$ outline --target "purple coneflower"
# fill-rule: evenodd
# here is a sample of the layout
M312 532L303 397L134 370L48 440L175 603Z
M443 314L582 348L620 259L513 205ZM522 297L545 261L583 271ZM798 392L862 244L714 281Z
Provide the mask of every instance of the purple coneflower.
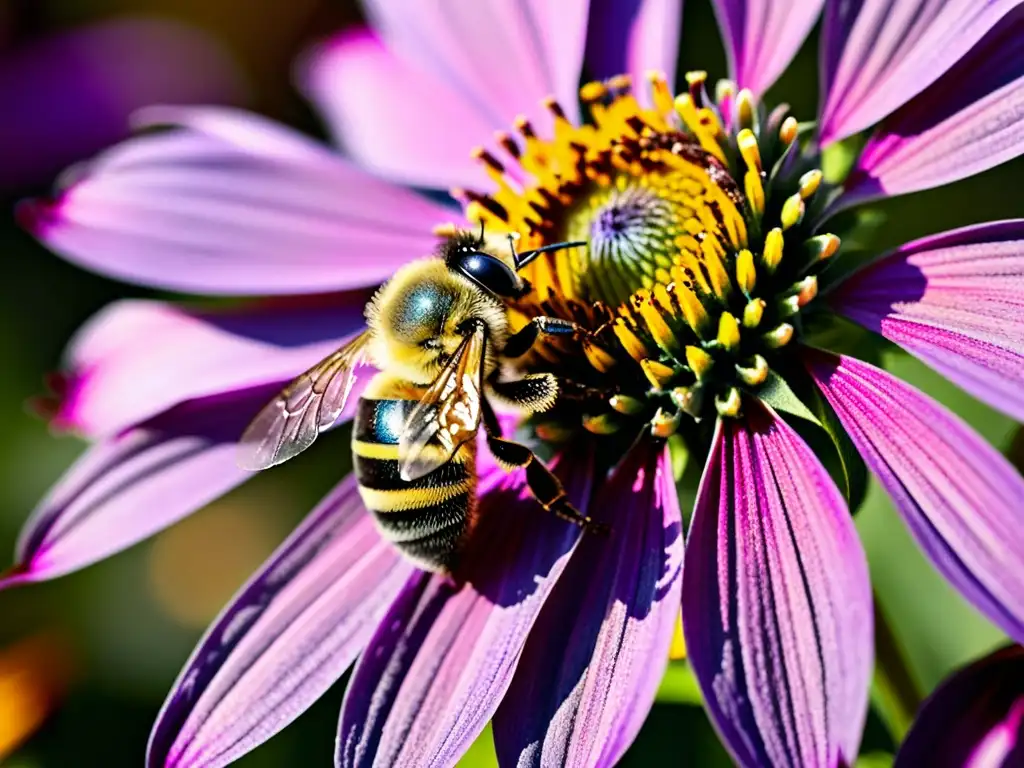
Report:
M577 507L612 527L610 536L585 535L538 510L519 473L505 474L484 452L479 459L482 523L455 577L418 571L381 538L349 478L340 484L227 607L184 669L152 732L149 766L221 766L270 737L321 695L359 657L343 704L337 750L338 765L451 765L491 720L499 759L507 765L610 765L625 753L653 702L681 605L688 652L713 721L733 757L743 765L839 766L856 758L872 666L872 605L866 562L847 506L862 484L862 455L935 565L978 609L1017 640L1024 639L1024 482L1004 459L947 410L873 365L828 351L821 324L834 314L852 319L916 355L982 400L1018 419L1024 417L1024 221L996 222L909 242L840 280L841 239L830 228L833 212L867 199L938 186L991 167L1024 152L1024 9L1016 2L889 0L824 3L821 113L813 135L781 106L768 111L760 100L813 27L823 2L717 1L732 73L708 95L704 73L691 73L679 95L664 72L674 72L680 1L369 2L374 31L343 34L306 59L301 81L357 165L258 117L217 109L153 109L141 122L175 127L121 144L66 181L56 199L24 207L25 222L46 244L73 261L126 280L192 293L289 296L217 313L137 300L112 306L73 343L58 420L96 442L42 504L24 532L11 582L36 581L72 571L140 540L242 482L234 445L246 423L283 383L360 330L367 292L406 262L431 252L450 225L519 234L522 248L569 240L588 242L528 267L534 294L515 311L569 316L590 331L582 340L526 358L521 372L557 371L584 392L527 425L555 454L554 464ZM670 451L704 467L685 556ZM845 183L822 179L819 149L877 125ZM454 188L461 212L397 185ZM803 439L814 434L840 485Z

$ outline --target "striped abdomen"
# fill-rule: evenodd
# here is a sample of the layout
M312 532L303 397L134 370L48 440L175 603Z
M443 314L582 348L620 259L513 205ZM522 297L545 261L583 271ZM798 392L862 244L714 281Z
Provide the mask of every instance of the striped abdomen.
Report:
M414 481L405 481L400 477L398 457L399 435L407 417L417 401L401 399L371 399L364 397L359 402L354 420L353 441L353 462L364 505L373 513L384 536L421 567L437 571L449 570L459 547L469 530L475 501L475 442L470 441L461 446L450 461L432 472Z

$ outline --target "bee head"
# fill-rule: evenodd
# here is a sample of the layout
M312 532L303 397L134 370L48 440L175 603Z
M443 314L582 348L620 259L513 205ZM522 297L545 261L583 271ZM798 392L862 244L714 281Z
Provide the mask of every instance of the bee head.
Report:
M448 268L471 281L483 289L500 298L518 298L528 290L528 285L517 274L514 268L497 256L485 250L485 242L482 233L478 236L468 233L461 233L451 238L444 246L443 257Z

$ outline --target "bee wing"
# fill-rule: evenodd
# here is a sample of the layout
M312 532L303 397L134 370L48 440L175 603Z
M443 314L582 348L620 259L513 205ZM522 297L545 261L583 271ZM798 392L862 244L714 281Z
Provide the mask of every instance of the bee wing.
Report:
M240 440L237 462L241 468L255 471L265 469L288 460L308 448L315 440L321 430L333 424L343 410L355 380L354 369L364 361L369 332L364 332L292 381L286 388L260 411L246 429Z
M474 438L481 422L481 405L486 337L486 329L481 325L461 343L449 362L428 389L409 415L399 440L400 475L406 482L422 477L448 462L462 444Z

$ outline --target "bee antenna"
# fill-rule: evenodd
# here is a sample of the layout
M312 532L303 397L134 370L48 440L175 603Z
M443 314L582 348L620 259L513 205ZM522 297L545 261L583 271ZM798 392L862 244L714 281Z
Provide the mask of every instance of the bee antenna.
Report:
M485 225L483 219L480 222L480 233L478 237L478 240L481 245L484 242L485 230Z
M588 245L585 241L568 241L548 245L518 254L513 250L513 255L515 259L515 267L517 271L531 262L541 255L555 251L573 247L579 247Z

